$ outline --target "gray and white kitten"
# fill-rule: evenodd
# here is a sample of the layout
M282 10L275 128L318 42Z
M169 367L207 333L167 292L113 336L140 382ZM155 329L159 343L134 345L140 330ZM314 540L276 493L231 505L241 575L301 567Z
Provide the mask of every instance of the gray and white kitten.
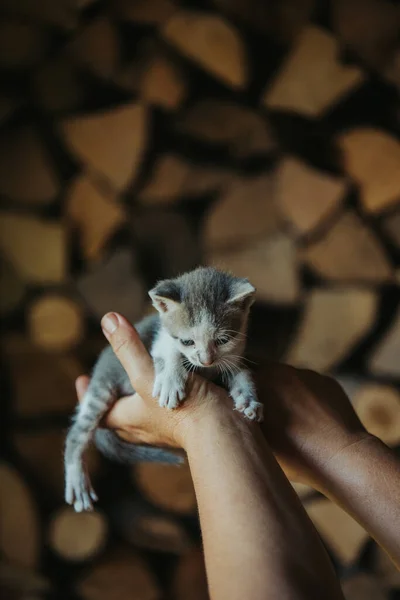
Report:
M144 319L135 326L154 362L155 372L153 395L162 407L175 410L184 399L186 383L190 372L195 371L207 378L223 385L229 392L236 409L252 420L262 421L262 404L257 401L255 388L250 373L242 366L249 310L254 300L255 288L246 280L209 267L202 267L174 279L161 281L149 293L153 303L158 312ZM116 357L111 347L107 347L101 354L95 366L89 386L82 403L78 406L74 422L68 433L65 446L66 502L74 506L76 511L92 510L92 502L97 500L87 473L84 454L93 437L98 448L107 456L120 462L150 461L154 462L181 463L182 458L172 452L151 446L130 444L122 441L112 430L97 428L101 419L119 397L133 394L134 390L123 367Z

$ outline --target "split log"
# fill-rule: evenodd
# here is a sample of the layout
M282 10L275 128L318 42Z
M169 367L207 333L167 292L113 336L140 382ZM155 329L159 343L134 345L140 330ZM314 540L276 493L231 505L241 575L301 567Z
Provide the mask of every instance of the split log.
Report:
M138 91L140 98L145 102L169 110L175 110L179 108L184 100L186 93L186 85L182 70L171 59L159 52L152 55L148 60L143 63L138 80Z
M334 0L332 7L333 28L344 45L354 53L371 68L382 71L387 64L397 44L400 25L400 9L388 0Z
M136 23L148 25L160 25L169 19L176 10L176 6L172 0L114 0L112 8L115 12L119 19Z
M392 269L386 256L383 248L370 230L364 224L355 213L347 210L330 229L323 238L307 246L302 253L304 262L323 277L329 280L341 282L363 282L376 284L390 281L393 277Z
M82 161L101 176L113 187L118 191L122 191L134 177L140 164L145 147L147 128L147 114L145 108L138 104L131 104L109 110L102 114L95 114L67 119L61 124L61 128L67 141L71 148Z
M108 80L115 73L119 63L120 53L119 42L116 29L107 17L101 16L91 22L87 27L83 28L79 35L67 46L66 52L73 62L100 77Z
M59 190L59 182L52 169L50 158L39 137L32 127L23 127L16 130L2 133L0 145L0 193L16 202L37 205L49 204L55 197Z
M36 480L39 481L45 491L49 493L58 500L63 500L64 496L64 466L62 458L64 449L65 437L65 432L62 430L53 429L46 431L40 431L31 433L25 432L17 432L13 434L13 444L23 462L34 475ZM101 464L99 454L95 448L91 447L86 454L89 473L90 473L93 480L97 475Z
M267 121L258 113L241 105L213 99L206 99L197 103L186 112L178 126L179 130L204 142L208 142L226 149L233 157L242 158L268 153L275 149L275 142Z
M303 30L285 63L270 87L264 93L263 102L266 107L272 109L292 111L299 113L307 117L319 117L328 109L362 82L364 78L363 72L359 68L342 64L338 60L338 42L330 33L314 26L309 26Z
M317 170L293 157L287 157L280 163L277 173L277 184L276 201L284 217L298 235L308 235L313 233L320 227L337 211L343 200L346 191L347 183L341 178Z
M357 128L341 135L338 140L344 154L345 170L357 182L361 189L361 201L365 210L374 214L379 213L394 205L399 203L400 175L399 165L400 161L400 144L396 139L385 132L376 129L364 127L366 128Z
M400 249L400 209L393 214L388 215L383 221L382 225L385 232L389 237L392 242Z
M128 249L119 249L104 261L96 265L87 273L81 276L77 281L76 286L92 313L99 319L107 312L112 311L119 312L132 322L141 317L144 303L145 294L143 286L136 269L132 251Z
M126 220L125 208L117 200L115 194L102 189L88 175L81 175L72 185L68 193L66 201L66 211L73 224L79 231L84 255L89 260L96 260L100 259L107 241L110 237Z
M17 565L28 568L35 568L38 562L40 550L38 514L30 491L18 473L12 466L2 462L0 466L0 552L3 558Z
M129 598L133 600L161 600L162 597L155 580L145 562L136 554L126 548L117 548L94 566L78 585L78 591L85 600L119 600L125 600Z
M201 251L199 242L187 219L178 211L160 209L145 211L134 216L132 228L137 245L138 254L145 256L149 263L154 265L160 278L172 277L191 270L201 263Z
M236 248L250 241L253 242L255 238L268 235L279 230L280 222L274 196L274 180L269 174L253 177L234 178L230 185L226 187L218 202L213 205L205 219L203 237L205 247L210 251L216 251L226 249L230 247Z
M180 555L188 551L192 545L188 535L180 522L175 517L161 515L149 506L146 501L134 499L130 496L119 498L112 504L111 511L112 525L123 540L130 544L143 549Z
M0 0L0 6L7 14L18 17L21 17L30 21L58 27L64 30L70 30L77 26L78 22L78 12L74 7L70 0L62 0L56 3L51 0L18 0L18 3L13 0Z
M213 0L217 7L247 24L256 30L273 38L277 43L290 44L297 37L307 23L312 13L315 4L315 0L284 0L269 2L262 0Z
M374 547L374 557L372 569L373 573L377 575L385 589L390 590L393 588L400 588L400 572L389 557L386 552L377 545Z
M27 317L29 334L31 339L37 346L50 351L68 350L77 345L82 339L84 332L84 317L81 307L74 301L70 298L54 293L48 293L39 297L30 304Z
M346 600L387 600L387 596L378 578L372 576L361 572L362 573L357 573L341 581L342 590Z
M76 513L73 508L67 507L63 507L52 515L48 529L48 543L53 550L64 559L68 561L83 561L92 559L102 551L105 545L107 537L107 523L105 517L99 511L91 512Z
M75 379L84 372L82 365L73 357L67 354L60 355L49 352L38 351L38 348L19 335L14 335L4 339L2 346L5 362L9 366L13 389L14 409L18 416L28 417L50 412L55 413L66 412L70 414L76 404Z
M38 283L54 283L63 281L66 274L66 247L65 232L61 224L54 222L21 215L2 212L0 216L0 248L4 256L23 280L27 282Z
M7 261L0 259L0 288L1 292L0 297L0 315L6 314L19 306L25 294L25 285L22 279L11 265Z
M334 553L344 566L348 566L355 562L368 538L368 534L361 526L339 507L330 501L324 498L317 498L306 505L306 511L324 540L328 546Z
M231 176L228 172L222 169L192 165L186 162L179 157L171 154L159 158L154 167L154 170L150 176L149 181L144 187L139 194L139 198L143 203L148 205L157 204L170 204L182 198L193 197L208 193L216 192L223 187Z
M286 361L296 366L307 367L323 371L327 371L346 357L356 345L368 332L374 323L377 307L377 297L374 292L363 289L348 288L340 289L314 289L310 294L307 300L304 314L294 341L290 347Z
M6 69L27 69L31 68L40 61L47 51L49 42L47 34L45 30L17 20L11 20L3 19L0 23L0 67Z
M293 482L290 482L296 493L299 497L300 499L303 503L307 502L310 498L312 496L315 494L315 489L305 484Z
M296 303L300 293L300 285L298 271L296 247L292 239L284 234L279 233L264 238L239 248L228 251L211 253L206 260L215 266L233 272L236 276L248 278L257 289L257 300L272 303L288 305Z
M171 591L172 597L176 600L209 600L208 586L203 553L200 548L196 548L191 551L182 557L176 569L172 582L172 587Z
M67 57L63 56L52 59L40 66L33 75L33 88L35 96L40 106L49 111L64 111L76 109L84 103L86 92L82 76L78 72L76 68Z
M15 594L19 597L30 599L36 597L36 593L40 599L41 594L47 594L50 590L50 584L48 580L38 573L30 569L22 567L13 563L2 561L0 564L0 589L1 591L5 590Z
M369 432L379 438L388 445L395 446L400 443L400 392L391 386L371 383L367 383L359 388L354 395L353 402L357 413L362 423Z
M214 14L205 12L180 11L176 13L167 21L162 30L165 39L180 51L220 80L225 84L235 89L243 89L246 85L248 79L245 48L237 30L230 24Z
M196 510L196 499L189 468L186 464L178 467L154 463L140 463L135 466L134 472L139 487L145 496L154 504L172 512L183 514L193 514Z
M392 324L388 331L386 332L373 351L369 362L369 366L373 374L379 375L398 377L400 376L400 365L399 361L400 351L400 311L398 311Z

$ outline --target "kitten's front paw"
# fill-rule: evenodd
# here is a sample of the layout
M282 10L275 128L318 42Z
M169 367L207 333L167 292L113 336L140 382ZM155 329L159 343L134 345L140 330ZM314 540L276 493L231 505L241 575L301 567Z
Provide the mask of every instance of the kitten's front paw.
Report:
M89 511L93 510L93 505L92 501L96 502L98 498L91 485L90 479L82 465L77 464L66 465L65 499L67 503L73 506L76 512Z
M161 407L165 407L169 409L176 409L183 400L185 396L185 380L177 377L170 377L163 375L157 375L155 381L153 391L153 397L158 397L159 404Z
M234 401L235 409L244 414L248 419L259 422L263 422L263 410L264 408L262 403L258 402L253 394L247 394L241 390L231 393L232 397Z

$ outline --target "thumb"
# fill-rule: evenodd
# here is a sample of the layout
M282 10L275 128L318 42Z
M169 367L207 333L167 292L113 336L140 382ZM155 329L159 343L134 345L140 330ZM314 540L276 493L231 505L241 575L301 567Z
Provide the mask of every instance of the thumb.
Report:
M105 336L111 345L115 354L126 371L133 387L144 398L151 397L154 374L153 363L149 354L139 336L135 328L122 316L117 313L107 313L100 322Z

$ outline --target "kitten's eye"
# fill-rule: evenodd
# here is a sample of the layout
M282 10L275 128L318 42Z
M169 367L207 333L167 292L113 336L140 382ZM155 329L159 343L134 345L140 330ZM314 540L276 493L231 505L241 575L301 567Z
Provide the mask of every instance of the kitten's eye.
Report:
M227 343L228 343L230 338L227 336L221 336L215 340L216 345L219 346L223 345Z
M193 346L195 342L192 339L184 340L181 339L180 342L181 340L182 345L187 346Z

